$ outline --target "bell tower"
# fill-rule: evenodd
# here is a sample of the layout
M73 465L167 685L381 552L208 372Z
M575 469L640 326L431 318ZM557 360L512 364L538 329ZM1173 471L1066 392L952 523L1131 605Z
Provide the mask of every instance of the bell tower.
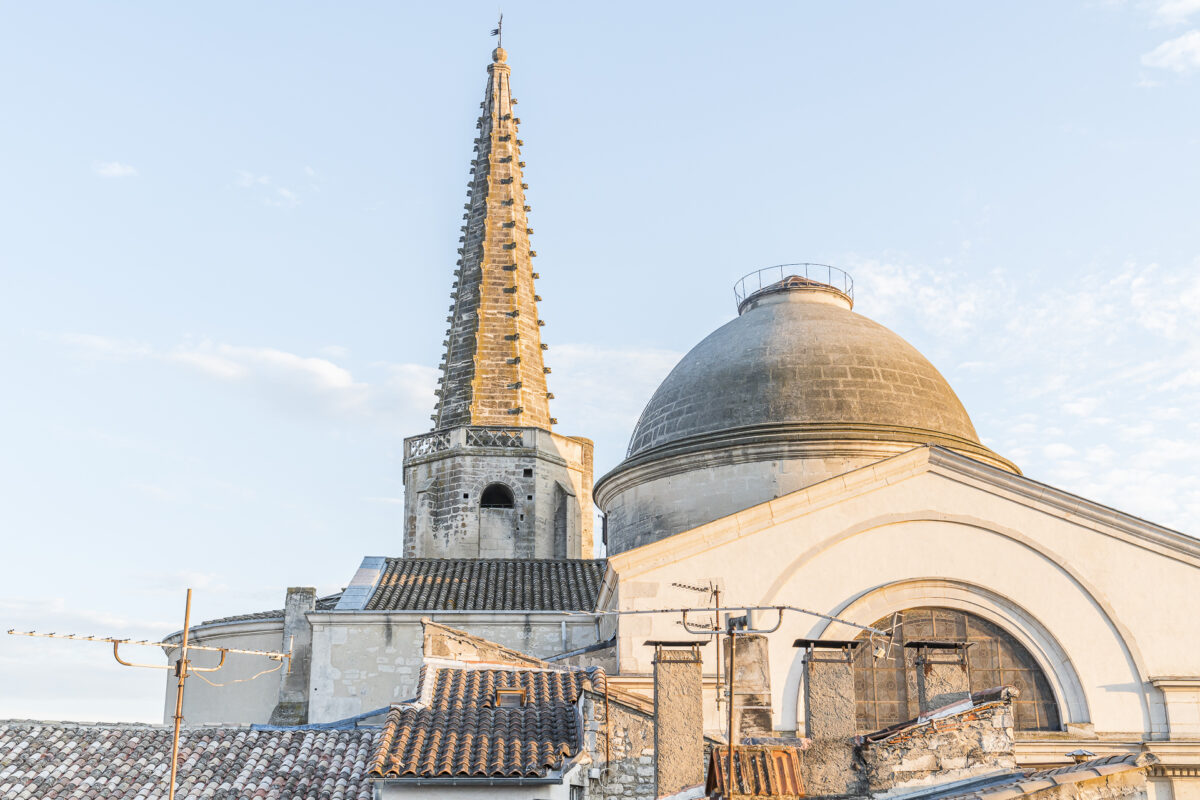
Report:
M405 555L411 557L500 558L590 558L592 554L592 442L585 438L563 436L552 431L544 352L532 261L537 252L532 250L519 138L505 49L494 49L478 128L451 303L433 432L404 440Z

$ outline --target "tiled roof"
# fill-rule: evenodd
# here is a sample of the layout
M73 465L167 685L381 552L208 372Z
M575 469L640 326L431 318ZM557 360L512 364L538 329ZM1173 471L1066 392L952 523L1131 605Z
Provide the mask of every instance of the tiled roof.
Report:
M386 778L490 777L495 778L544 777L581 750L579 717L576 704L591 679L588 672L521 669L456 669L427 667L423 670L421 700L393 708L387 718L370 767L371 775ZM498 689L524 689L524 705L497 707Z
M733 792L729 792L729 749L721 746L712 748L706 785L706 794L715 797L741 796L779 798L799 798L805 795L799 756L799 747L772 745L740 745L733 748Z
M284 609L271 610L230 616L205 621L196 627L218 624L225 624L259 620L284 619ZM316 610L330 610L334 608L341 596L341 591L316 599Z
M365 610L431 611L436 610L566 610L585 611L594 609L606 569L605 559L456 559L390 558L372 596L365 606Z
M992 784L984 788L943 795L944 800L1013 800L1029 794L1062 785L1097 779L1115 774L1144 769L1159 762L1154 754L1142 753L1108 756L1049 770L1015 772L1010 780Z
M182 730L176 796L181 800L221 797L253 798L263 800L371 800L371 790L367 773L377 730L321 731L262 731L231 727L223 728L189 728ZM169 727L141 725L85 725L68 723L0 722L0 796L8 800L52 800L56 798L106 798L110 800L149 800L166 797L172 732Z

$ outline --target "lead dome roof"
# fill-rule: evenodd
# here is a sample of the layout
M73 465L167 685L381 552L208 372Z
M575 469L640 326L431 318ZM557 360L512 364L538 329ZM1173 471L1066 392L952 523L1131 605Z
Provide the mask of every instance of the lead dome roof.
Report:
M794 426L823 429L830 438L883 439L954 446L957 441L972 451L984 450L968 414L947 381L922 354L891 330L851 310L849 298L838 290L804 281L777 285L745 299L739 316L705 338L678 363L649 401L630 439L629 459L706 434L753 427Z

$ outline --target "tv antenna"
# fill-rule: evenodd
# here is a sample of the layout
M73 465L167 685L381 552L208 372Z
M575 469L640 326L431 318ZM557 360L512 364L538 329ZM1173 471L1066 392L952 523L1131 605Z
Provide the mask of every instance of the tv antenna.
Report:
M259 673L248 680L281 669L286 658L290 674L292 661L291 642L287 653L280 652L195 645L189 643L192 588L187 588L181 643L161 642L123 638L87 636L29 631L24 632L8 629L7 634L34 637L111 643L113 647L113 657L120 665L128 667L174 670L177 681L168 800L174 800L177 774L180 730L183 719L183 702L185 682L188 677L194 675L208 681L200 674L215 672L223 668L228 655L233 654L264 657L279 662L279 666ZM139 663L125 660L121 656L119 649L121 645L157 647L169 650L179 649L179 657L174 666ZM220 658L217 664L211 667L194 667L188 658L189 652L196 650L220 653Z

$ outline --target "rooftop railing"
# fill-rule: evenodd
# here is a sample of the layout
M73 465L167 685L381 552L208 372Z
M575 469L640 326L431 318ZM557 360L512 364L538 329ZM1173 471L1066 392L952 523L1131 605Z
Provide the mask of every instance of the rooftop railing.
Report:
M742 277L734 286L735 298L740 312L746 300L756 294L766 291L780 291L808 286L815 288L830 288L846 295L853 303L853 278L842 269L829 265L805 262L775 265L757 270Z

